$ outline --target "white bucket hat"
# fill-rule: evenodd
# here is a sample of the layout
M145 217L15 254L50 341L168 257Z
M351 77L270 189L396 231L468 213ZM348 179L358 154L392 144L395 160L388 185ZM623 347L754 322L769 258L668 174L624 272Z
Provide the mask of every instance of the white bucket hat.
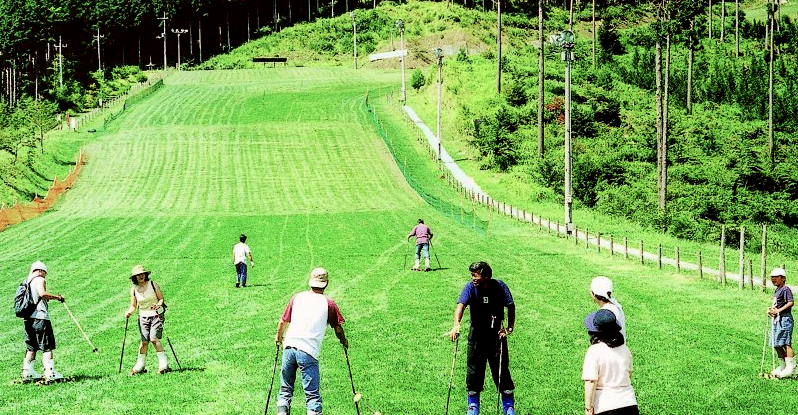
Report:
M608 299L612 297L610 293L613 291L613 284L611 280L607 277L603 276L598 276L593 279L590 286L591 292L595 295L604 297Z
M781 276L786 278L786 273L785 269L781 268L776 268L771 271L770 276L773 277L777 276Z

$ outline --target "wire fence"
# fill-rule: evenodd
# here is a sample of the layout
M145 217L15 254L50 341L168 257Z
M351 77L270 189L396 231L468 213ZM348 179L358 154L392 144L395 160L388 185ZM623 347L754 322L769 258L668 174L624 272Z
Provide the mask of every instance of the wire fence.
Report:
M465 207L461 204L456 204L442 199L426 191L422 185L413 176L406 164L400 162L396 149L393 144L381 121L373 108L366 98L366 106L371 116L371 122L373 126L385 143L400 170L409 186L429 205L445 216L450 218L455 221L480 233L486 233L488 226L488 222L478 218L476 210L473 206ZM453 179L449 176L446 177L450 185L454 185Z
M48 210L57 202L59 198L65 191L73 186L85 161L84 153L81 151L78 155L74 168L61 180L55 177L52 184L42 199L37 194L31 202L23 205L16 201L13 206L7 207L0 204L0 231L11 225L17 224L30 219Z
M765 291L770 283L768 269L767 226L763 224L761 231L761 252L755 260L747 254L751 250L745 246L745 227L728 228L740 233L740 249L726 247L726 227L724 226L718 250L711 247L709 255L700 249L684 250L678 245L667 246L660 243L648 243L621 235L604 234L574 225L570 233L565 225L501 201L493 199L462 171L450 157L436 136L423 122L410 106L402 105L402 112L408 124L415 128L417 140L425 146L431 156L439 162L441 174L446 176L447 182L468 200L499 214L538 226L539 230L551 233L566 239L572 239L575 244L583 244L586 249L593 249L613 255L623 255L625 259L636 260L643 264L655 264L661 269L665 266L673 266L678 274L684 270L695 271L701 279L711 277L721 285L725 285L732 281L736 282L740 289L747 288ZM779 257L780 262L770 265L772 267L788 268L788 260ZM717 263L717 268L705 265L711 263ZM486 222L485 229L490 226Z

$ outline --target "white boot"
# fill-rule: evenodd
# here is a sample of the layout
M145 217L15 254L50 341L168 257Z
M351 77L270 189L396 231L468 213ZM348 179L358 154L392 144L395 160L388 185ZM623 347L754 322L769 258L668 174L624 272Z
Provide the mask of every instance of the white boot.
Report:
M54 370L54 363L51 351L43 354L44 379L48 382L57 381L63 379L63 375Z
M419 259L416 259L413 267L412 270L417 271L419 271L420 270L419 265Z
M169 369L168 363L167 356L165 351L161 351L156 353L159 363L159 367L158 372L161 374L165 373L170 370Z
M139 352L136 363L129 374L134 375L141 373L146 373L147 371L145 367L147 354L145 352L144 354L140 353Z
M777 367L772 370L771 375L778 377L782 376L781 375L781 373L785 368L786 366L785 359L780 358L779 357Z
M35 371L33 367L33 361L29 361L26 356L23 361L21 377L23 381L37 381L41 379L42 375Z
M431 270L430 265L430 260L427 256L427 258L425 258L425 271L427 271Z
M784 377L788 377L794 374L796 367L795 357L786 357L785 362L785 368L779 373L778 377L782 378Z

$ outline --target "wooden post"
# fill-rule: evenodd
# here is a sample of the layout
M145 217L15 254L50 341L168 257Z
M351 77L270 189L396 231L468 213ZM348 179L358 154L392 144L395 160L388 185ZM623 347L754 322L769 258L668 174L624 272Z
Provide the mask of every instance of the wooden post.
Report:
M766 248L767 234L767 225L763 223L762 228L762 235L761 258L761 273L762 289L763 293L766 289L767 263L767 252Z
M586 227L585 232L585 248L588 249L589 247L589 231Z
M658 268L661 269L662 269L662 245L660 244L658 244Z
M748 272L749 276L750 288L752 290L754 289L753 274L753 269L752 260L750 259L748 259Z
M677 274L680 273L680 267L681 269L680 262L680 250L678 246L675 247L675 252L676 268Z
M725 272L725 225L722 225L721 232L720 248L719 269L718 282L725 285L726 281Z
M699 275L699 279L703 279L703 269L702 256L701 251L698 251L697 254L698 267Z
M640 250L641 260L641 264L644 264L644 243L642 239L640 242Z
M614 243L613 236L614 235L610 234L610 249L611 255L615 256L614 255Z
M601 252L601 232L597 233L597 252Z
M745 283L745 250L744 252L745 246L745 227L741 225L740 230L740 236L739 259L739 273L740 275L739 288L743 290Z
M624 258L627 259L629 258L628 241L628 237L625 236L624 239Z

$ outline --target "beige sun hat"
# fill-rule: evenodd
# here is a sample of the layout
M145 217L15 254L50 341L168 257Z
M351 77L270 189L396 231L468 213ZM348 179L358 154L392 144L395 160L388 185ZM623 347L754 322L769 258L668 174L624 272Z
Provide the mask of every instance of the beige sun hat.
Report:
M41 261L35 261L31 266L30 272L32 273L37 270L41 270L45 272L46 274L48 271L48 269L46 265Z
M310 287L315 288L325 288L328 284L328 273L326 269L322 268L315 268L310 272L310 277L308 283Z
M771 272L770 276L773 277L777 276L781 276L786 278L786 273L785 269L781 268L774 268Z
M137 265L132 268L131 275L131 277L133 277L141 274L150 275L151 271L145 269L143 265Z

